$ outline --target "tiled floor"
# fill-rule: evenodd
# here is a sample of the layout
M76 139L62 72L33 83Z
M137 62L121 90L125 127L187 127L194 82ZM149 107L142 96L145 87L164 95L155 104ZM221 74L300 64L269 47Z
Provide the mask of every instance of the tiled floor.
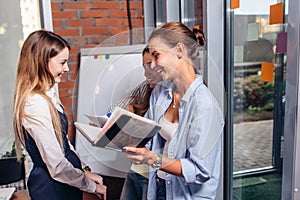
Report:
M246 170L250 169L270 166L272 163L272 146L273 124L273 120L263 120L265 121L248 122L244 122L234 125L234 150L233 154L234 158L233 163L234 167L234 171Z

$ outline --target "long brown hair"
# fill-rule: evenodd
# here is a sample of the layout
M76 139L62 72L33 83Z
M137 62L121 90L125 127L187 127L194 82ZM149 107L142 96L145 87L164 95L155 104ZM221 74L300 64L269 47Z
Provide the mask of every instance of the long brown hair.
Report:
M63 144L61 132L61 126L59 116L50 98L46 95L46 91L55 85L55 80L49 69L48 64L50 59L60 53L63 49L67 48L70 49L68 42L58 35L52 32L43 30L39 30L30 34L23 44L20 54L18 63L14 93L13 123L17 156L20 157L21 153L21 144L25 145L22 121L25 117L29 119L29 116L25 114L24 109L26 103L29 97L35 94L38 94L45 98L48 103L53 125L57 139L62 149L63 149ZM39 122L43 126L41 122Z

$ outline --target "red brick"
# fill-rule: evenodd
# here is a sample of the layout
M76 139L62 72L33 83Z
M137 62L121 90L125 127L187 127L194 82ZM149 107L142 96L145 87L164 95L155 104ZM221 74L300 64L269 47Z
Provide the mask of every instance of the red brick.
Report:
M68 19L77 18L76 15L76 11L53 11L52 14L52 16L54 19L57 18L63 19L66 18Z
M131 20L132 26L133 28L138 27L139 28L143 27L144 23L145 22L141 19L133 19ZM125 27L130 26L128 24L128 20L124 20L124 25Z
M59 92L60 99L61 97L65 97L69 96L68 90L62 89L60 89Z
M126 32L130 31L129 30L129 28L125 27L127 28L111 28L111 34L114 35L122 33L128 34Z
M131 10L137 9L141 9L143 6L143 2L141 1L130 1L130 4L129 5ZM126 9L127 9L127 2L125 1L123 1L121 5L121 8Z
M74 46L71 46L70 54L78 54L80 50L81 49L77 46L73 45Z
M68 23L69 27L89 27L93 25L93 20L91 19L83 19L77 20L78 19L74 20L68 20Z
M87 38L86 36L87 42L87 44L92 44L97 45L102 42L101 41L101 40L100 36L88 36Z
M66 9L85 9L92 8L92 3L88 2L65 2L62 4L64 4Z
M75 72L68 73L70 80L75 81L77 81L78 77L78 72L77 71Z
M74 82L73 81L70 81L66 82L61 82L58 84L60 88L73 88L74 86Z
M69 64L69 69L71 72L76 71L80 68L79 67L78 65L80 64Z
M62 37L71 36L78 36L79 34L79 30L76 28L72 28L74 29L69 29L57 30L59 29L54 30L54 32L62 36Z
M143 1L138 1L140 2L136 1L138 2L133 2L130 4L130 8L135 9L140 9L143 10L140 8L143 8Z
M53 23L53 27L59 27L57 28L61 27L61 25L62 21L60 20L53 20L52 23Z
M94 2L93 5L94 3L94 8L107 9L119 9L120 7L120 3L118 2L105 2L101 1L103 2Z
M62 97L60 98L63 105L65 105L65 107L68 105L72 105L73 101L73 98L71 97Z
M121 19L114 19L110 18L108 19L95 19L95 26L107 26L105 27L114 26L121 26L123 24L123 20Z
M79 59L79 56L77 54L73 54L69 56L68 64L69 62L69 64L74 63L78 63Z
M109 17L114 18L114 17L117 18L127 18L127 11L125 10L110 10L109 13ZM133 13L132 11L131 13Z
M83 28L82 33L84 35L96 35L107 34L109 33L107 29L108 28Z
M92 18L107 17L107 11L102 10L98 9L100 10L86 10L81 12L81 17L84 18Z
M51 10L54 11L61 10L61 7L57 5L60 3L52 2L51 3Z

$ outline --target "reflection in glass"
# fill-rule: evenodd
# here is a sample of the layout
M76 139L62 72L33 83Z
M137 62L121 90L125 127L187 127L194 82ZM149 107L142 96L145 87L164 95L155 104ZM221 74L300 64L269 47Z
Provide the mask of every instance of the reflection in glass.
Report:
M269 25L269 4L258 2L253 2L249 5L249 1L241 0L240 7L234 11L233 28L234 26L234 50L233 111L234 109L233 117L234 121L233 132L233 175L234 179L233 184L233 199L281 199L281 168L282 158L281 153L282 149L283 137L285 78L285 53L276 53L278 34L285 31L283 24ZM272 66L267 72L263 66ZM271 80L262 79L262 77L268 76ZM252 5L257 6L261 8L252 9ZM275 4L276 2L269 2Z

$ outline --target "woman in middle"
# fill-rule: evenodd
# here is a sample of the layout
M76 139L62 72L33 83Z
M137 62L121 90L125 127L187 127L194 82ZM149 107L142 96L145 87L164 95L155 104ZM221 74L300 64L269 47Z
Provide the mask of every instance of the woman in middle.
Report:
M204 84L201 76L196 74L194 66L195 61L198 57L199 49L199 45L193 32L183 24L178 22L169 22L158 28L153 31L149 38L149 47L152 58L152 68L156 70L162 77L164 81L156 86L152 92L150 100L150 106L148 111L145 116L159 123L162 127L161 131L152 139L151 150L144 148L123 147L124 151L134 164L139 164L146 163L154 169L149 173L148 194L147 199L214 199L215 197L219 181L221 157L221 135L224 123L221 111L217 102L212 94Z

